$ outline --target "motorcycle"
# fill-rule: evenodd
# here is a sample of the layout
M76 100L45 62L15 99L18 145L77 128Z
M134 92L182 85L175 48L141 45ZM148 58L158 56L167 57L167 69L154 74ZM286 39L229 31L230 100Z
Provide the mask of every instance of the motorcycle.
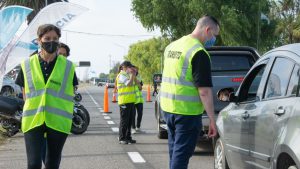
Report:
M83 134L87 129L90 122L90 117L89 113L85 108L85 107L78 102L75 102L74 109L72 124L71 133L78 135L79 134Z
M11 137L18 133L21 129L22 113L24 102L22 99L11 97L0 96L0 133L4 136ZM89 114L87 110L79 103L75 102L73 115L71 133L76 134L80 134L84 133L87 129L89 124Z

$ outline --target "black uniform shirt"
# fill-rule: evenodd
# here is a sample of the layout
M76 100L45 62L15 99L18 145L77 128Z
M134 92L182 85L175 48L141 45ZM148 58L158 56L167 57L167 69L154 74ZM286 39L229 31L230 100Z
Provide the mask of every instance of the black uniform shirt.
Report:
M195 86L198 87L211 87L213 86L212 82L211 73L211 63L209 57L206 52L205 52L202 50L196 53L192 60L192 74L194 81Z
M46 83L51 74L56 62L57 58L57 57L52 61L48 63L41 58L39 54L39 60L42 72L44 78L44 82ZM19 72L17 77L15 83L22 87L24 87L24 77L22 69L20 69L20 72ZM78 85L78 81L77 78L76 73L74 73L73 84L73 86L77 86Z

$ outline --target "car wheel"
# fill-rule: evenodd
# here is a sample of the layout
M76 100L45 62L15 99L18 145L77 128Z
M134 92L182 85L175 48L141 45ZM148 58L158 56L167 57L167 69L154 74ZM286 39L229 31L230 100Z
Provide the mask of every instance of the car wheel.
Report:
M281 154L277 161L277 169L297 169L297 168L294 161L289 155L284 153L285 154Z
M216 141L216 142L214 150L214 168L217 169L229 169L226 159L225 154L224 147L222 142L220 138Z
M9 96L13 95L13 89L11 87L7 86L6 86L2 88L0 94L3 96Z

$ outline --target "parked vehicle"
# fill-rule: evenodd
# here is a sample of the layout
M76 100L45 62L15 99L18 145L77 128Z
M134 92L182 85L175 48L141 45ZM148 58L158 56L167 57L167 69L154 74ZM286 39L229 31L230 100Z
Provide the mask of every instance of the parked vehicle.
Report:
M212 47L207 49L211 57L213 89L214 94L215 93L222 88L227 87L232 87L236 90L242 81L243 81L244 77L251 67L259 57L259 55L254 48L248 47ZM164 119L163 113L161 110L160 105L159 94L158 94L155 101L155 115L157 122L158 138L163 139L168 138L167 131L167 126ZM205 112L202 117L203 125L202 131L199 137L199 143L204 142L208 142L214 141L207 137L208 128L209 120ZM218 112L228 104L220 101L214 96L214 101L215 113L218 114Z
M21 127L21 123L22 113L24 102L23 100L15 97L12 97L0 96L0 133L4 136L11 137L18 133L20 131ZM88 111L81 105L79 103L75 103L73 115L71 133L76 134L80 134L84 133L87 129L89 124L90 119Z
M114 80L109 80L111 81L107 81L106 86L109 88L115 88L115 84Z
M3 81L2 87L1 88L0 95L5 96L17 96L21 94L22 94L22 92L21 87L17 85L13 79L8 76L4 76Z
M300 151L299 147L300 139L300 99L299 95L300 55L300 43L283 46L275 49L268 52L255 63L236 92L231 88L227 88L221 89L218 93L219 100L230 102L220 113L216 122L219 135L214 149L215 159L215 169L240 169L244 168L281 169L300 169Z

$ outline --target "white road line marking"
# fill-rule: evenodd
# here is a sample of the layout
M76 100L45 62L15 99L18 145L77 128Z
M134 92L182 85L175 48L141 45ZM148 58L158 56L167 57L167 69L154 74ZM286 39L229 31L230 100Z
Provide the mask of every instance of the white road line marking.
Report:
M146 162L141 155L137 152L127 152L129 156L134 163L145 163Z
M85 89L87 93L93 102L97 105L98 105L98 104L88 91Z
M111 119L111 117L109 116L104 116L104 119L109 120L107 119Z
M111 128L113 132L119 132L119 128L115 127L113 127Z
M107 121L108 124L116 124L112 121Z

